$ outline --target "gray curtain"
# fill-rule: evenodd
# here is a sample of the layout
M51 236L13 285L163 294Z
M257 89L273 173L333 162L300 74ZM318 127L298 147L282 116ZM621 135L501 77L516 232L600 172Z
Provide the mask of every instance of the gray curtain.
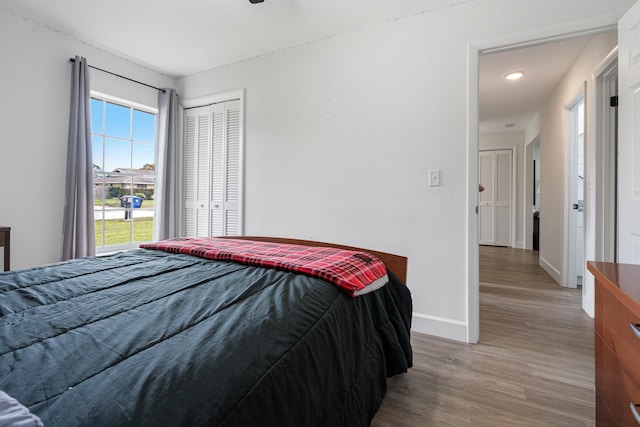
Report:
M89 68L85 58L76 56L73 64L68 142L66 185L65 202L63 224L63 248L62 259L66 260L95 254L95 230L93 196L93 169L91 127L90 100Z
M160 90L158 101L158 115L156 127L156 136L157 140L155 165L156 175L156 180L154 196L155 201L154 216L154 230L153 237L156 241L180 236L179 235L181 205L180 196L180 158L178 120L179 115L178 96L175 90L167 88L164 93Z

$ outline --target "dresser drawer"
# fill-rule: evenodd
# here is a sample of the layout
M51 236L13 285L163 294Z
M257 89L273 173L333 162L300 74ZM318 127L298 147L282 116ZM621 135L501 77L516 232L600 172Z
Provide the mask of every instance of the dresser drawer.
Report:
M630 403L640 403L640 382L633 377L599 335L595 335L596 383L596 415L599 427L611 425L636 426L640 425L635 419L630 407ZM615 423L611 423L611 415L615 419Z
M636 379L640 380L640 338L634 334L629 324L640 324L640 316L633 313L623 304L602 286L596 286L596 305L595 330L602 338Z

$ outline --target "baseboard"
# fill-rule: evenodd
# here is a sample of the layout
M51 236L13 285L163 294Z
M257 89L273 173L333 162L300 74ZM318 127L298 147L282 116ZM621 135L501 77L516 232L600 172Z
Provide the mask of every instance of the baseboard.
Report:
M542 268L559 284L562 286L562 276L559 270L556 269L553 265L548 262L542 257L540 255L539 259L539 263Z
M594 299L595 287L595 280L592 274L587 273L583 278L582 291L582 307L585 312L592 318L594 318L595 312L595 303Z
M587 296L588 295L583 295L582 302L582 307L583 309L589 317L594 318L595 314L595 306L594 301Z
M517 241L516 244L516 248L519 249L525 249L525 246L524 241Z
M468 325L464 322L414 312L412 318L412 331L440 337L463 342L467 342L468 330Z

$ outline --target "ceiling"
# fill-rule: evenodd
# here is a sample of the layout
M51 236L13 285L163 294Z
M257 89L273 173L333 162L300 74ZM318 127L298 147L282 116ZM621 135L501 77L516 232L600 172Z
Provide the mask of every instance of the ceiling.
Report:
M523 131L573 64L593 35L589 35L560 41L483 55L479 59L479 99L480 133L492 133L510 131ZM524 71L525 75L519 80L511 81L504 78L505 74L514 71Z
M292 0L266 0L262 3L252 4L247 0L111 0L107 1L85 0L0 0L0 11L94 46L170 76L178 78L274 52L351 32L359 31L388 22L470 2L476 0L330 0L314 1ZM590 38L584 37L560 42L480 56L480 133L522 130L577 57ZM524 78L516 82L507 82L503 74L516 69L526 71ZM504 128L506 123L516 123L513 127Z
M266 0L262 3L252 4L247 0L111 0L106 1L88 0L0 0L0 9L56 31L127 58L174 77L189 75L235 62L342 34L360 30L386 22L475 1L471 0L404 0L400 1L378 0Z

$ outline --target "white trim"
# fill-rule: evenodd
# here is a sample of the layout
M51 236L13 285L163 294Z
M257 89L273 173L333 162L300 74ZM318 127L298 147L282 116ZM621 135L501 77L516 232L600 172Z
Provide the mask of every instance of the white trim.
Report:
M544 258L541 255L539 258L539 264L557 283L561 283L561 276L562 276L559 270L557 269L550 263Z
M586 249L588 259L594 259L603 261L614 262L614 244L609 245L615 234L615 228L611 233L609 221L615 222L615 209L611 209L616 203L615 192L611 191L614 182L615 167L610 163L615 162L615 154L613 145L609 145L611 132L609 98L612 94L609 85L610 76L617 75L618 46L616 46L601 62L593 71L591 80L594 88L594 116L595 122L592 127L594 135L590 142L596 146L588 153L593 153L595 160L588 160L588 164L595 166L595 172L591 174L591 182L595 189L589 193L595 195L595 200L590 202L588 206L588 213L595 217L592 231L587 230L587 235L593 237L589 239L590 245ZM593 319L595 312L595 281L592 274L586 274L583 280L582 308Z
M617 24L615 23L604 25L592 24L585 21L575 21L570 23L563 23L558 26L552 27L535 28L529 31L474 42L473 45L480 53L485 54L503 52L536 46L585 36L601 34L607 32L617 30ZM601 21L600 17L595 17L594 21Z
M592 74L593 77L598 77L607 72L614 62L618 63L617 62L618 56L618 45L612 49L612 50L601 62L593 71Z
M524 239L522 249L533 250L533 213L535 194L534 183L532 182L534 173L533 166L533 144L539 144L540 138L539 134L525 144L523 156L523 235Z
M517 227L517 172L518 174L517 165L517 146L514 145L512 148L512 199L511 212L512 216L511 233L511 237L512 247L516 249Z
M470 43L467 47L468 66L467 95L468 99L467 104L467 155L467 197L466 216L467 222L466 245L466 264L467 290L466 309L467 315L466 332L461 340L471 343L477 343L479 339L479 231L478 216L479 194L478 190L479 182L478 176L479 172L479 84L479 50ZM450 338L458 336L452 329Z
M470 341L468 335L469 325L462 321L423 314L414 312L412 316L412 331L455 340L476 343L478 340Z
M592 74L595 90L595 131L594 139L596 160L595 164L596 168L595 175L592 180L596 187L596 196L594 212L596 218L595 231L595 247L593 252L597 260L615 262L614 255L615 250L612 246L609 250L604 249L609 246L606 242L613 238L607 225L607 219L615 214L609 211L616 202L616 197L611 191L615 178L611 176L612 170L611 162L615 162L616 153L612 151L614 149L604 142L609 141L611 132L610 121L610 109L608 99L612 94L608 84L610 76L617 76L618 47L616 46L594 70Z

